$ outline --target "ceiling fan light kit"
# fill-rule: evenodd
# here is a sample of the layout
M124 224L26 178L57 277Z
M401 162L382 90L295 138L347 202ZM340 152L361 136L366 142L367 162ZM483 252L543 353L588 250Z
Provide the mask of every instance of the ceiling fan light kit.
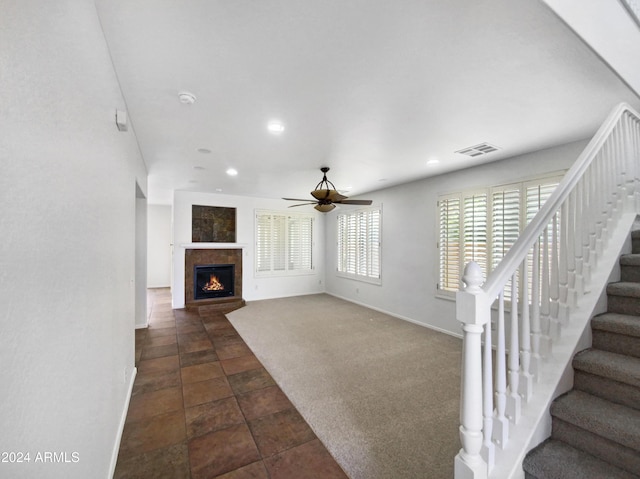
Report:
M332 210L336 207L334 204L318 204L313 207L317 210L324 213L328 212Z
M284 200L295 201L301 201L306 203L289 206L294 207L315 204L314 208L319 211L324 213L332 211L335 207L335 204L368 205L371 205L372 200L350 200L345 196L339 193L332 182L327 179L326 174L330 168L328 167L322 167L323 178L316 186L314 190L309 193L318 201L313 201L301 199L287 198L283 198Z

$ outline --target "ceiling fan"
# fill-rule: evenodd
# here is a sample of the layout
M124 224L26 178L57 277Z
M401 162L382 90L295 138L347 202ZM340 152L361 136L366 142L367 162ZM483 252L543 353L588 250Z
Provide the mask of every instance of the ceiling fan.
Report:
M295 201L302 201L306 203L289 206L294 207L315 204L314 208L319 211L325 213L334 209L336 204L359 205L371 205L373 200L350 200L345 196L339 193L332 182L327 179L326 174L330 169L329 167L323 167L319 169L323 172L323 178L316 186L314 190L309 193L318 201L290 198L283 198L284 200Z

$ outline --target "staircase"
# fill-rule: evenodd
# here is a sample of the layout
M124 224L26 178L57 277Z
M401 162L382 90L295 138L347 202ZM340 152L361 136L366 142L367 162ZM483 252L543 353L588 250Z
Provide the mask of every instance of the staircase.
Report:
M599 478L623 479L640 477L640 231L633 231L632 235L633 253L620 257L621 281L607 286L608 312L591 319L593 347L579 353L573 358L574 388L554 401L551 407L552 423L552 436L530 452L522 463L526 479L572 479Z

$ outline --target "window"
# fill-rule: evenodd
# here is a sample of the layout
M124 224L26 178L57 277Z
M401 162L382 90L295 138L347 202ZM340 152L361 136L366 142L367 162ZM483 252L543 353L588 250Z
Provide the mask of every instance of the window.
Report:
M295 274L309 273L314 269L312 252L313 248L313 217L308 215L287 214L265 211L256 211L256 276Z
M381 280L380 254L381 248L381 208L368 208L337 214L337 237L338 246L337 271L339 275L371 282L379 284Z
M463 192L440 196L438 206L439 235L438 239L439 259L439 271L438 290L447 296L460 289L464 266L471 261L478 263L485 276L496 267L517 239L520 233L554 191L562 177L554 176L531 181L493 187L475 191ZM506 290L506 296L510 298L510 291Z

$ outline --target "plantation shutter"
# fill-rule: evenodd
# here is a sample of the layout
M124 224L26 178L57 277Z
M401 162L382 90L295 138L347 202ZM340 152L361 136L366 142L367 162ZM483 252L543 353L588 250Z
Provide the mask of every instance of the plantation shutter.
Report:
M262 215L257 215L256 226L256 268L257 272L266 272L271 270L271 249L272 251L271 231L272 215L260 214Z
M346 232L347 228L347 216L343 215L337 215L337 248L338 252L337 263L337 270L343 272L347 272L347 263L348 259L347 252L347 236Z
M312 270L312 239L313 219L310 217L289 217L289 270Z
M485 277L487 273L487 262L488 258L487 243L487 193L481 193L463 197L463 238L464 242L463 249L463 264L473 261L479 265Z
M526 191L526 223L528 224L533 218L551 195L559 183L555 181L545 184L538 184L527 186Z
M558 181L550 181L547 183L535 184L531 184L526 187L526 223L528 224L542 207L558 185ZM541 292L544 252L544 234L540 238L539 250L540 258L539 257L540 278L537 291ZM552 223L550 223L547 230L548 244L548 268L551 269L552 254ZM529 271L532 271L533 265L533 253L529 251L528 258L528 265ZM529 282L529 296L531 297L533 283L530 275Z
M304 215L287 215L261 211L256 214L256 273L274 273L278 274L311 271L313 267L313 217Z
M338 247L337 270L342 273L374 279L380 279L380 243L381 213L379 209L357 211L352 213L342 213L337 216L338 238Z
M271 245L272 251L272 271L284 271L286 268L286 217L281 215L272 215L272 241Z
M494 190L492 194L492 216L491 221L492 227L491 270L496 267L507 252L516 241L520 233L520 199L521 193L519 188L515 187L511 187L498 191Z
M460 200L457 196L440 200L438 204L439 212L439 259L440 271L438 288L442 290L453 291L457 291L460 286L460 276L461 272L460 255L460 221L461 217L460 206Z
M494 187L487 190L477 190L440 196L438 203L439 233L438 239L439 255L439 278L438 289L450 292L457 291L461 285L462 270L468 262L475 261L481 268L485 278L489 272L495 269L517 240L522 230L532 219L555 190L561 178L556 176L529 181ZM505 299L510 300L510 284L505 290ZM528 266L531 273L532 267L532 258L529 252ZM549 227L549 241L553 233ZM543 252L543 244L541 240L541 259ZM533 289L529 283L529 292ZM549 256L551 262L551 250Z
M368 265L367 276L373 278L380 278L380 218L380 210L375 210L369 211L367 230L368 253L367 264Z

